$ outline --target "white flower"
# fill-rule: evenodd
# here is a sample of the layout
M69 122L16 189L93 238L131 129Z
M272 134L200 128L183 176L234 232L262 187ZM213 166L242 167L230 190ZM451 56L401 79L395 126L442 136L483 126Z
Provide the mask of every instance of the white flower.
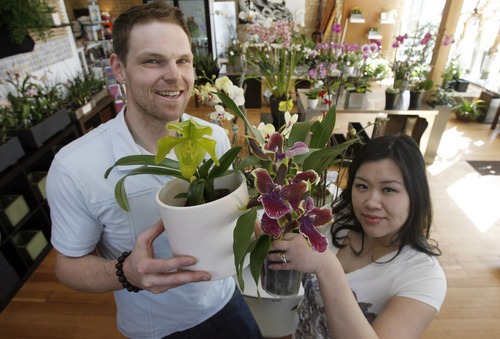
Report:
M292 128L294 123L297 122L298 118L298 114L295 114L291 115L290 112L286 111L284 115L285 119L285 128L282 133L283 136L287 136L290 132Z
M244 90L241 88L237 86L233 85L229 90L227 93L228 93L228 95L234 102L237 106L243 106L245 103Z
M267 143L268 142L271 135L275 133L275 127L271 124L264 124L262 121L257 128Z
M222 121L227 120L231 120L235 117L234 116L226 111L225 110L222 105L214 105L215 111L210 114L210 119L213 120L220 120Z

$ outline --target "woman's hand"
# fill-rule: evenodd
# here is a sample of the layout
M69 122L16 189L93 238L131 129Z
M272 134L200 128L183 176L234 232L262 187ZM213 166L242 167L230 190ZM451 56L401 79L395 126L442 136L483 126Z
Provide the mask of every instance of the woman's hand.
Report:
M271 251L279 251L284 252L284 257L286 260L286 264L282 263L273 264L269 266L271 269L278 270L294 270L306 273L318 273L322 268L332 264L336 257L330 249L328 249L322 253L314 252L302 234L286 233L280 241L271 241ZM267 256L268 260L280 262L281 261L281 253L271 253Z

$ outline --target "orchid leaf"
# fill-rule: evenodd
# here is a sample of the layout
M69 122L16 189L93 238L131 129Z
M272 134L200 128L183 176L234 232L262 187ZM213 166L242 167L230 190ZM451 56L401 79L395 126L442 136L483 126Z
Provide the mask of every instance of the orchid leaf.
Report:
M116 161L114 165L107 170L104 177L107 179L111 171L114 167L121 166L130 166L139 165L143 166L144 165L155 166L160 167L158 166L179 170L179 165L177 161L171 159L165 158L160 162L156 163L154 155L133 155L131 156L126 156Z
M213 165L213 163L214 163L212 159L209 159L203 163L198 169L198 172L199 178L207 178L210 169Z
M186 180L179 171L169 169L165 168L155 167L142 167L133 170L129 172L123 177L118 181L115 187L115 198L119 206L124 210L128 212L130 209L126 192L124 185L125 179L130 176L135 175L143 174L160 175L169 175Z
M325 147L331 138L336 121L336 108L334 104L327 113L327 114L316 128L311 136L311 140L308 147L315 148L321 148Z
M315 121L310 121L306 122L296 122L293 126L288 138L288 142L287 145L290 146L294 145L297 141L301 141L305 143L306 143L307 138L309 135L309 133L311 126L314 122Z
M232 164L239 153L242 149L242 146L234 146L223 155L219 160L219 164L218 166L214 166L208 175L208 179L216 178L222 176L229 168Z
M352 144L359 142L357 138L352 139L339 145L331 146L317 151L310 154L304 161L302 167L303 171L310 170L310 169L314 170L318 173L321 173L333 164L336 157L341 154Z
M258 238L254 248L251 252L250 257L250 268L251 274L256 284L258 296L260 299L260 295L258 287L258 282L259 278L262 268L264 262L270 250L271 242L271 236L266 234L261 234Z
M262 164L261 159L254 155L253 155L246 157L239 165L236 169L236 170L243 171L246 167L255 166L259 166Z
M242 275L244 261L246 256L249 251L252 236L255 230L255 222L257 214L256 212L256 208L252 208L238 218L235 228L233 232L233 250L235 262L237 273L238 282L243 292L244 288L244 283Z
M219 98L229 110L231 110L237 117L241 118L257 140L262 144L265 144L265 141L258 129L251 125L247 118L236 105L231 98L224 93L220 92L215 93L217 94Z
M194 206L199 205L202 203L204 188L205 188L204 184L205 180L203 179L197 179L190 183L187 194L186 199L187 197L186 206Z

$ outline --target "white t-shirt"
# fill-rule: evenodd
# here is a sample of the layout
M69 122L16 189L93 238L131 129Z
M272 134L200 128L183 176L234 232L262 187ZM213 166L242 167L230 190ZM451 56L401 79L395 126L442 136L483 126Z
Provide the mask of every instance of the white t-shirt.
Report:
M156 191L171 178L166 176L142 175L131 176L126 179L125 185L130 206L130 212L123 211L116 202L114 195L115 184L131 167L121 167L113 169L108 179L104 178L104 172L123 156L142 153L134 141L125 121L123 111L117 117L95 129L61 149L56 155L48 174L47 183L47 195L51 211L52 227L51 243L58 251L69 257L80 257L88 254L96 248L104 258L114 259L120 256L122 252L132 250L138 235L161 219L155 199ZM231 298L235 288L234 278L230 277L222 280L187 284L160 294L153 294L147 291L132 294L124 289L114 292L117 308L117 319L118 329L128 338L160 338L174 332L190 328L206 320L223 308ZM226 133L221 127L211 124L213 130L212 138L216 140L216 153L219 158L230 146ZM155 257L161 258L173 257L167 237L162 233L154 242ZM208 122L195 118L199 123L207 125ZM190 119L185 113L180 120Z
M368 321L372 323L391 298L397 296L403 296L424 302L435 308L438 312L444 300L447 287L444 273L436 257L427 255L406 245L399 255L390 262L384 263L394 257L396 251L383 256L379 260L345 275L357 300ZM324 309L324 305L320 292L318 282L314 274L306 274L303 279L305 293L296 313L294 338L313 338L317 339L330 338ZM329 226L326 234L329 239L329 249L337 253L339 248L332 246L331 235ZM345 235L347 232L338 235Z

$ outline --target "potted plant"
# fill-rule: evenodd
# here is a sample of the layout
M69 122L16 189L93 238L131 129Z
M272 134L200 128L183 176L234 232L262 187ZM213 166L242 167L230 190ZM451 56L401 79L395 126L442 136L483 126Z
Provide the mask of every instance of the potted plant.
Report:
M219 75L220 70L217 58L214 58L211 53L204 53L197 51L194 55L193 64L196 74L198 78L197 83L206 83L207 78L212 80L216 79Z
M91 72L82 72L73 78L67 81L66 86L68 89L67 106L71 108L70 114L77 119L91 111L94 106L104 97L109 93L105 87L105 81Z
M359 7L353 7L349 12L351 21L352 20L363 20L363 10Z
M466 122L477 121L484 117L484 113L481 109L485 107L484 100L476 100L473 104L473 101L470 101L462 97L462 102L452 107L452 111L455 112L456 117L458 120Z
M10 166L14 164L25 154L21 144L17 137L8 137L8 131L14 124L14 120L12 119L12 115L10 111L11 105L9 101L3 98L0 98L0 173Z
M10 111L12 127L7 132L9 136L18 136L24 148L38 148L47 140L66 127L70 122L68 112L64 105L65 101L62 83L51 84L44 76L40 79L33 75L28 74L23 77L17 72L7 71L8 78L7 82L11 84L14 88L14 93L8 91L7 98L12 106Z
M385 110L392 110L396 109L397 103L401 94L401 90L400 87L396 86L396 82L395 81L395 85L391 87L387 87L385 91ZM402 80L398 80L399 83Z
M9 56L20 53L29 52L33 50L34 46L34 42L30 35L31 33L35 33L37 37L43 39L50 35L50 31L52 24L49 14L52 10L45 1L41 0L20 1L18 0L3 0L0 12L0 32L2 48L0 54L0 58Z
M302 63L305 57L305 51L302 37L298 34L299 30L298 26L294 23L289 23L282 21L273 21L269 25L261 24L252 24L248 29L248 35L252 40L244 43L242 51L248 64L260 72L247 75L247 79L255 79L262 82L264 86L271 94L270 99L271 113L275 129L278 130L284 123L284 113L291 110L293 106L291 93L304 73L296 72L297 66Z
M236 225L230 238L234 238L229 248L234 257L231 273L227 271L214 276L221 278L237 272L240 285L243 289L242 271L248 261L246 254L250 253L250 268L254 279L257 283L272 240L279 240L284 232L300 232L309 238L312 245L317 251L326 249L324 239L316 228L331 219L330 211L313 206L310 198L314 195L320 196L326 194L322 183L324 178L323 174L331 164L341 161L335 158L341 154L352 144L358 142L357 138L335 146L327 146L335 124L335 107L331 109L322 121L296 123L292 126L285 125L277 132L270 133L268 141L257 128L251 125L235 102L241 102L242 92L236 90L228 84L229 80L225 78L219 80L212 91L207 91L207 96L216 94L224 106L244 122L251 134L247 138L252 154L244 158L240 164L232 169L228 169L242 148L236 145L218 160L214 156L213 148L215 143L203 136L210 133L210 127L199 127L191 120L168 126L168 128L179 130L181 137L167 137L159 141L157 156L140 155L122 158L106 172L106 178L115 166L132 165L136 167L117 183L116 192L117 200L123 208L127 208L124 181L127 176L139 174L162 174L176 177L169 182L185 181L185 185L178 197L184 198L175 206L180 214L196 214L188 209L199 206L203 195L213 190L215 178L224 178L229 173L235 176L242 176L241 171L255 187L249 191L255 191L248 202L243 200L244 207L233 201L234 212L224 209L224 213L218 213L221 209L211 206L209 211L210 217L216 215L231 216ZM263 233L254 238L255 221L257 216L257 209L264 209L261 222ZM183 151L184 142L189 142L198 161L192 162L189 153ZM204 244L210 243L203 237L198 236L204 231L196 231L196 237L188 236L188 242L194 242L199 237ZM214 252L223 251L226 258L233 259L226 251L221 249L222 241L216 241ZM180 161L165 159L165 155L173 148ZM211 159L201 164L208 149ZM182 207L186 198L195 206ZM160 189L157 195L157 201L161 198L166 189ZM197 256L201 265L205 256ZM164 223L168 223L169 216L165 215ZM220 200L214 200L206 205L217 203ZM223 232L219 230L212 230L216 234ZM305 139L309 140L309 145L304 144ZM216 266L223 265L216 261ZM202 222L191 223L197 225Z

